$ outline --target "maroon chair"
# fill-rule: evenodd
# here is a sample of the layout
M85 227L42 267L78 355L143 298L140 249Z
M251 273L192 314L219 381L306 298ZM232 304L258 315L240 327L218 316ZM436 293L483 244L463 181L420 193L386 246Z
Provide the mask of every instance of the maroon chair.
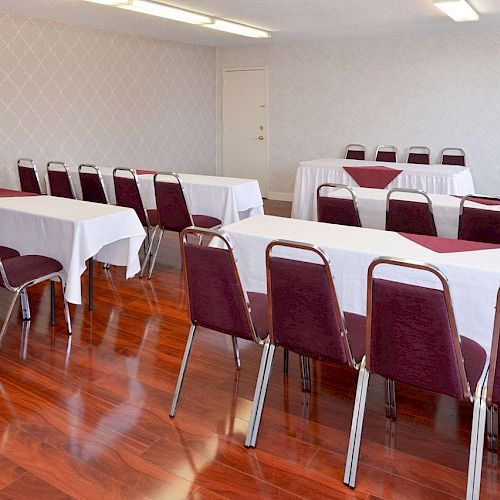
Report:
M376 150L376 154L375 159L377 161L388 162L392 162L397 163L397 147L392 145L379 145Z
M103 181L102 176L98 168L94 165L86 164L82 164L78 168L80 182L82 193L82 199L85 201L102 204L109 204Z
M467 195L461 200L459 215L459 220L458 239L496 244L500 244L500 211L491 210L469 206L465 206L467 202L477 201L485 205L489 205L500 204L500 198L496 198L476 195Z
M345 158L346 159L347 159L365 160L365 156L366 150L365 146L360 144L350 144L346 147Z
M71 180L71 175L68 170L67 166L64 162L54 161L50 161L47 165L47 173L50 192L52 196L60 197L70 199L77 199Z
M56 260L48 257L37 255L20 255L0 260L0 286L13 293L12 298L4 321L0 333L0 341L3 339L8 325L9 320L15 305L18 297L20 296L22 312L24 321L30 321L30 311L27 292L28 288L44 281L55 279L60 281L63 294L66 320L68 327L68 334L71 335L71 320L68 305L64 296L64 289L63 266ZM51 280L51 323L55 325L54 312L53 283Z
M264 348L246 439L245 446L255 447L276 346L300 355L304 390L310 390L310 359L357 368L365 353L365 333L366 317L355 314L342 312L337 297L328 257L322 250L310 244L276 240L268 245L266 252L267 284L267 293L269 316L269 341ZM278 252L297 253L303 256L307 254L307 262L286 258L273 254L274 249Z
M20 186L22 191L33 193L40 195L42 194L41 186L36 166L33 160L25 158L21 158L17 160L17 165L20 182Z
M441 153L441 165L449 165L466 166L465 151L461 148L444 148Z
M345 484L354 488L358 461L367 390L370 375L375 374L386 378L386 415L392 419L396 419L395 381L403 383L474 404L474 425L478 417L481 404L481 394L487 369L487 356L485 350L472 339L459 335L456 325L447 278L435 267L419 262L382 257L374 260L368 270L366 353L360 368L344 480ZM410 268L415 272L430 276L439 284L439 288L431 288L393 281L374 276L375 269L380 265L393 268ZM471 439L471 451L476 449L476 437L473 432Z
M0 260L5 260L13 257L17 257L21 254L16 250L12 248L4 246L0 246Z
M190 226L195 226L207 229L214 228L222 224L220 220L214 217L203 215L191 215L187 205L182 184L178 174L174 173L162 173L160 172L155 174L153 178L158 216L158 223L153 233L146 257L143 264L140 275L142 277L148 264L149 266L148 278L151 278L164 231L171 231L180 233L186 228ZM159 229L160 233L156 245L155 251L153 253L153 247L156 234Z
M227 237L216 231L202 228L192 227L183 230L180 235L184 274L188 298L188 309L191 324L175 391L169 415L174 418L196 329L200 327L228 335L232 338L236 367L240 368L240 361L237 340L239 338L263 344L268 335L267 314L267 302L265 294L247 293L242 285L236 265L231 243ZM202 245L201 237L208 236L217 246Z
M357 205L356 196L353 189L346 185L326 183L320 185L317 189L316 197L317 203L317 220L321 222L351 226L361 227L361 223ZM343 190L347 191L349 198L341 198L322 195L322 191L327 189L333 189L336 191Z
M411 146L408 150L406 162L414 164L421 164L430 165L430 151L428 147L418 146Z
M385 230L390 231L403 232L413 234L433 236L437 236L436 228L433 213L432 202L429 196L425 192L418 190L399 188L388 190L386 206L386 225ZM426 202L408 201L409 200L394 199L393 195L399 193L409 193L423 197Z

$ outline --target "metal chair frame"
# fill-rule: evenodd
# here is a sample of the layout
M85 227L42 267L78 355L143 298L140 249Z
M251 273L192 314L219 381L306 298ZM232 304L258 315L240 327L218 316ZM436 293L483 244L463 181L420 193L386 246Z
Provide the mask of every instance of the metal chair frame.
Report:
M365 154L366 157L366 148L364 145L360 144L352 143L353 144L349 144L346 146L345 155L344 159L348 159L348 154L352 147L353 148L359 148L357 149L353 149L353 151L363 151Z
M381 161L379 160L378 160L378 156L379 152L394 152L396 156L396 161L395 159L396 163L398 159L397 157L398 151L397 146L393 145L380 145L376 147L375 161Z
M94 170L94 172L98 177L101 187L105 197L106 203L109 204L109 200L108 195L106 191L102 175L99 169L96 165L90 164L81 164L78 168L78 173L91 173L89 172L84 172L84 169L88 168ZM82 191L82 199L84 198L83 193L83 188Z
M467 495L468 500L477 499L474 495L474 484L478 482L477 471L481 465L477 463L476 458L478 445L482 445L484 434L478 431L484 423L486 413L485 384L487 373L487 362L473 395L466 375L460 341L453 310L451 295L446 277L439 269L432 265L417 261L406 259L399 259L388 257L381 257L374 260L370 265L368 270L366 354L362 361L359 373L349 443L344 479L344 483L354 489L355 484L367 392L370 374L370 353L371 349L373 273L377 266L383 264L411 268L429 272L438 278L443 289L455 354L457 360L464 400L474 404L470 450ZM391 391L391 399L395 409L395 393ZM390 381L393 389L394 381Z
M32 168L34 172L40 193L40 194L44 194L41 188L41 184L38 172L36 166L35 162L31 159L27 158L19 158L17 161L17 166L19 170L19 167ZM29 165L23 165L23 163L29 163ZM22 186L21 189L22 191Z
M316 196L316 217L319 221L319 200L321 193L322 188L330 188L336 190L336 191L345 189L349 192L354 206L355 212L357 217L360 222L361 227L361 220L359 214L359 210L356 195L352 187L342 184L328 183L324 183L317 187Z
M406 193L420 195L424 197L428 206L430 214L432 218L434 232L437 236L437 231L435 222L434 217L432 201L429 195L425 191L421 190L406 188L393 188L388 191L386 201L386 228L387 226L387 220L389 213L391 195L395 193ZM400 200L403 201L407 201L411 202L413 200Z
M348 357L348 366L358 370L358 364L353 357L348 338L348 333L344 314L339 304L334 282L330 269L330 259L322 249L315 245L285 240L274 240L266 248L266 265L268 312L269 338L262 354L261 363L255 391L245 444L246 447L255 448L264 404L273 363L276 346L273 339L273 318L272 295L270 266L271 254L274 248L282 247L310 252L319 257L324 268L333 300L333 305L339 326L343 344ZM305 356L300 356L302 387L304 391L310 391L310 359Z
M444 157L447 152L459 152L462 154L460 155L453 155L456 156L463 156L464 160L464 166L467 166L466 159L466 153L464 149L460 148L444 148L441 152L441 162L440 160L441 165L445 165L443 162Z
M47 172L50 172L52 169L53 171L57 170L51 167L56 166L62 167L66 174L68 178L69 183L73 199L77 200L78 199L72 182L71 174L67 167L67 165L65 162L55 161L49 161L47 164ZM50 184L50 177L48 174L47 179L48 177L48 183L51 191L52 193L52 188Z
M189 235L198 236L198 245L202 245L203 236L205 236L218 239L229 254L232 269L239 293L241 304L244 309L247 322L254 342L264 346L265 351L269 351L269 341L268 337L263 339L260 338L255 328L251 315L251 305L246 291L242 284L236 264L236 260L234 256L234 248L227 235L215 230L202 228L191 226L183 230L180 234L182 265L184 273L186 288L187 303L191 324L189 330L188 337L182 361L174 394L169 414L171 418L175 417L177 407L192 347L197 326L196 322L192 319L191 305L189 297L189 284L187 276L187 269L185 251L185 245L187 244ZM236 368L240 369L240 357L238 345L236 337L232 336L232 341Z
M406 163L409 163L409 157L411 153L421 154L425 154L428 155L429 161L429 165L430 163L430 150L428 147L424 146L410 146L408 149L406 157ZM421 152L423 149L424 153ZM419 150L421 151L416 151Z

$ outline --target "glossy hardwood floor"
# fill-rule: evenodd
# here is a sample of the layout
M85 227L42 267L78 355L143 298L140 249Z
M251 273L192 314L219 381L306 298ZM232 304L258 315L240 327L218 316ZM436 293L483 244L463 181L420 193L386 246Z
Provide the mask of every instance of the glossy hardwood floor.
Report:
M29 499L85 498L92 499L133 498L175 499L180 498L359 498L438 499L465 497L471 408L446 398L405 387L397 386L399 418L392 424L385 419L382 380L371 379L356 490L351 490L341 484L357 375L352 370L314 363L312 393L301 393L298 359L292 355L289 376L283 375L281 351L276 358L256 450L246 450L243 444L260 356L260 347L241 341L242 370L236 371L229 337L201 330L196 338L176 418L167 417L187 334L188 324L177 240L174 235L166 241L152 280L124 279L124 269L112 268L109 272L96 265L95 311L89 313L85 307L72 307L74 331L70 353L59 299L57 327L49 327L49 288L40 285L30 293L33 318L29 332L22 333L22 321L13 319L0 350L0 498ZM496 453L485 454L482 487L483 498L499 498L500 485ZM268 212L289 216L289 203L268 203Z

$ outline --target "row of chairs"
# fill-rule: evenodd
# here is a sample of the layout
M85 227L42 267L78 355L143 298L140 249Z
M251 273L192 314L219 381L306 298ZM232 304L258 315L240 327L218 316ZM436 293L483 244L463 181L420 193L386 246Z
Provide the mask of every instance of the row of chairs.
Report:
M178 174L158 172L154 175L154 183L156 203L156 209L146 209L141 196L138 177L134 169L116 168L113 171L113 181L117 205L134 209L143 226L146 230L148 243L140 275L142 277L148 267L148 277L151 278L162 239L165 231L181 232L184 228L195 225L200 227L211 228L219 227L222 223L219 219L206 215L191 214L186 201L181 180ZM102 204L110 204L100 169L94 165L83 164L78 167L79 180L82 192L82 200ZM47 171L50 193L54 196L72 199L77 199L69 170L64 162L50 161L47 165ZM42 191L36 166L31 159L18 159L18 167L21 190L42 195Z
M440 162L443 165L451 165L466 166L465 155L465 151L461 148L446 148L441 151ZM430 165L430 148L423 146L411 146L408 150L406 156L406 163L421 164ZM398 148L393 145L379 145L376 150L375 161L392 162L397 162ZM349 144L346 148L345 159L366 160L366 147L361 144Z
M382 376L386 382L386 417L396 419L396 401L395 382L407 384L473 404L474 409L471 439L467 498L479 498L485 419L486 412L491 420L497 415L496 406L500 401L500 359L497 355L500 327L500 289L498 294L489 377L485 383L488 365L486 351L474 341L458 333L446 277L436 267L417 262L390 258L376 258L368 268L367 316L341 311L328 256L316 246L280 240L272 241L266 249L267 294L247 293L241 282L229 238L219 232L193 227L181 232L181 246L188 297L191 326L169 415L175 417L180 394L196 330L200 326L232 336L236 367L240 367L238 339L252 341L262 346L263 350L245 442L246 447L255 447L276 348L281 347L300 356L302 385L303 390L310 390L310 359L351 367L359 371L344 481L349 487L355 484L368 382L370 375ZM381 266L396 268L410 268L433 275L440 285L438 289L391 281L377 277L376 272ZM213 238L217 245L205 246L201 241L203 237ZM497 442L493 431L489 441L491 445ZM489 422L488 429L496 429L496 422ZM307 262L297 259L307 254ZM294 257L283 257L283 250Z
M437 236L431 198L424 191L402 188L395 188L387 191L386 214L385 230L432 236ZM485 203L497 202L500 206L500 199L476 195L469 195L462 198L459 211L458 239L487 243L500 244L500 212L467 206L467 203L477 201ZM317 188L317 221L322 222L358 227L362 226L359 214L355 191L348 185L324 183ZM397 195L408 193L421 197L423 201L421 202L396 199ZM328 196L324 193L328 190L343 191L348 194L348 198L339 198L335 196Z

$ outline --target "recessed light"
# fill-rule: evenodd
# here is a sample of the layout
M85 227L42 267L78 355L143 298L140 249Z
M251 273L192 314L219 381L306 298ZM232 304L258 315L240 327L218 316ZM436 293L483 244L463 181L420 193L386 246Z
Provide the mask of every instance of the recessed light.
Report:
M434 0L434 5L446 14L456 22L462 22L479 21L479 15L466 0Z

